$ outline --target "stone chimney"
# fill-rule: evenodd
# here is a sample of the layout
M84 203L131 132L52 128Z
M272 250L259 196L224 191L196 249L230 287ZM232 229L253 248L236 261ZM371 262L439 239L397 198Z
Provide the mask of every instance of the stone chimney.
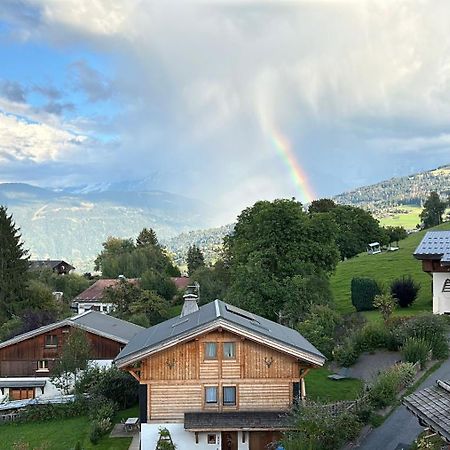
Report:
M188 315L194 312L198 311L198 296L194 294L190 293L183 295L183 298L184 302L180 316L181 317L187 316Z

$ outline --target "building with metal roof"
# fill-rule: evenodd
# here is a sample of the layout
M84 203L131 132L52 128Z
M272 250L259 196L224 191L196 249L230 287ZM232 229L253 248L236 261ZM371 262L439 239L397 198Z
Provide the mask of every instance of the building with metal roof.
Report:
M433 292L433 312L436 314L450 314L450 231L428 231L413 254L416 259L422 261L422 270L432 276Z

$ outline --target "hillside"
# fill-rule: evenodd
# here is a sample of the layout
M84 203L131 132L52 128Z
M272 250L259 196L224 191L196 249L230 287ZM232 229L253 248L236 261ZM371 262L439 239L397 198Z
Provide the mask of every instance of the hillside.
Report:
M32 257L45 258L62 258L71 262L80 270L92 270L92 261L101 249L101 243L110 235L122 237L135 237L143 227L153 227L162 241L183 232L202 227L210 222L210 208L196 200L159 191L134 192L130 191L89 191L85 192L55 191L22 184L0 184L0 204L7 206L21 230L26 247L30 249Z
M391 281L397 278L410 275L413 279L421 284L418 298L410 308L397 310L395 314L407 315L419 311L426 310L431 311L432 304L431 277L422 271L421 262L415 259L412 254L427 231L421 231L410 235L404 240L400 242L400 250L396 252L388 252L374 255L362 254L338 264L335 274L331 277L331 284L337 308L342 313L355 312L351 302L350 289L352 277L367 277L372 278L388 287ZM431 230L450 230L450 223L445 223Z
M372 185L364 187L335 196L334 199L337 203L348 204L361 207L370 211L379 219L388 219L394 216L410 215L409 220L399 225L404 225L408 228L414 228L418 221L418 217L423 203L431 192L435 191L445 198L450 195L450 165L446 165L433 170L402 177L397 177ZM398 221L387 220L383 223L390 225L397 225Z

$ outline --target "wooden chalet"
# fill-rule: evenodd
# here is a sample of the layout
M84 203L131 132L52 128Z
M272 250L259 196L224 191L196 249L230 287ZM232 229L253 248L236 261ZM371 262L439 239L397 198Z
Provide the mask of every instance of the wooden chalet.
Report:
M54 387L50 386L49 380L55 361L59 357L66 338L73 328L84 330L90 343L92 360L104 364L112 361L132 338L145 328L136 325L95 311L91 311L80 315L57 322L17 336L0 343L0 401L6 398L13 400L35 397L46 394L56 395Z
M198 308L191 294L186 299L181 315L145 330L134 337L115 360L117 366L130 372L140 383L141 449L154 450L159 436L159 428L164 427L170 431L173 442L181 449L259 450L279 439L282 431L289 428L287 414L298 400L306 395L304 377L311 368L322 366L326 359L315 347L296 331L218 300Z
M68 263L62 260L51 260L29 260L29 266L30 270L36 270L49 269L58 274L59 275L65 275L70 273L75 267Z
M422 268L424 272L428 273L432 276L433 290L433 313L438 314L450 314L450 231L428 231L414 253L414 257L422 261Z

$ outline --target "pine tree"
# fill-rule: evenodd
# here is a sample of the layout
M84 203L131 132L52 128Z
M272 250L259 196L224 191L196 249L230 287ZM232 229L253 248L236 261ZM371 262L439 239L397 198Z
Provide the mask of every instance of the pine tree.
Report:
M27 250L24 249L20 233L13 220L12 215L8 215L6 207L0 206L0 323L11 318L15 314L21 310L25 295L24 296L28 275L28 263Z
M423 222L424 228L428 228L433 227L442 223L442 217L445 211L447 204L447 202L441 200L439 194L436 192L431 192L424 205L424 208L420 215Z
M195 270L201 267L205 266L204 256L199 247L198 248L195 244L191 246L188 248L187 261L188 271L189 275L192 275Z
M154 230L151 227L150 229L144 228L139 234L136 240L136 246L139 247L143 247L152 245L153 246L157 246L159 245L158 241L157 236Z

